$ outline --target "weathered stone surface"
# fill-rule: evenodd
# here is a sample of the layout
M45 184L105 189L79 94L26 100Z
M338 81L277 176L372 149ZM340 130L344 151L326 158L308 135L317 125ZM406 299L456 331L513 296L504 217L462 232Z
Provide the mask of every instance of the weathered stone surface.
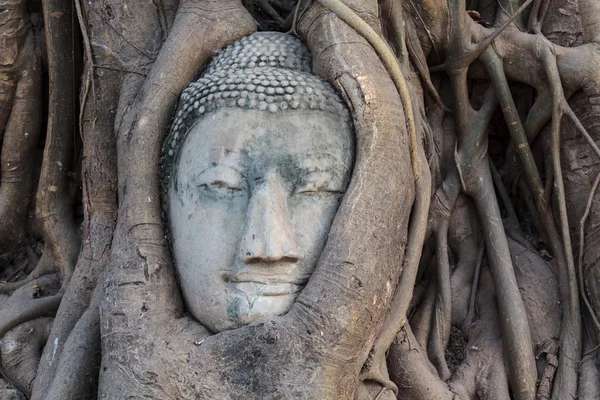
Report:
M332 87L310 73L309 54L300 41L292 37L271 32L251 35L226 49L211 62L205 75L186 89L164 148L163 179L173 252L182 290L188 309L195 318L214 333L248 324L261 318L283 314L289 310L313 271L323 248L332 222L349 181L354 155L354 137L347 111Z

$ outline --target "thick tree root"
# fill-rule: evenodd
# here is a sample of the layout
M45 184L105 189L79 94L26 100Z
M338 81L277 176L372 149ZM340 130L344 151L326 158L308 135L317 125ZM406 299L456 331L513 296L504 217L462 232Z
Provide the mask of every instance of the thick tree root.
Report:
M105 331L102 342L103 365L100 372L99 398L115 398L143 391L162 393L161 388L151 388L135 378L127 379L127 374L141 367L149 371L159 366L150 367L149 364L158 362L156 352L146 352L150 329L169 325L173 318L181 315L182 306L169 255L164 243L158 183L158 163L147 155L158 157L164 136L179 95L213 54L222 47L254 31L254 21L238 1L207 1L183 0L179 4L175 20L166 40L143 85L139 85L139 77L124 79L116 123L118 131L117 141L119 196L119 217L112 242L113 258L107 276L109 284L101 329ZM136 355L127 355L129 343L135 343L141 351ZM143 321L138 315L142 308L147 308ZM145 46L153 46L151 33ZM137 24L146 25L142 17ZM128 340L122 340L122 333L128 336ZM164 367L160 366L160 373L164 374ZM132 313L133 318L122 318Z
M89 366L94 364L95 354L84 356L82 360L83 366L72 361L70 367L64 367L70 364L63 360L64 351L68 343L75 341L78 336L75 327L82 323L83 316L90 307L93 292L109 259L111 243L117 216L117 180L115 122L114 106L118 103L118 98L121 87L120 80L124 73L113 70L97 72L94 68L94 64L109 64L113 62L112 54L99 53L93 59L87 26L89 27L89 34L95 43L103 43L107 36L105 31L109 29L99 16L90 13L91 19L87 25L77 0L75 4L84 38L86 53L86 67L87 73L83 73L89 92L81 98L80 131L83 143L82 162L83 206L86 211L82 225L82 234L86 239L82 244L75 270L66 291L44 350L34 384L32 399L46 399L49 392L56 386L86 382L85 388L89 392L81 393L80 387L73 388L73 392L83 396L90 394L98 387L90 382L97 382L97 373L90 372ZM64 374L70 371L71 375L80 374L77 380L57 378L58 368L62 368ZM74 353L64 357L74 357L81 349L70 350ZM91 337L96 334L90 325L88 333ZM124 68L134 69L134 66L120 65ZM94 379L82 374L90 374ZM87 4L91 8L95 3ZM145 29L152 30L152 26ZM63 390L64 397L68 397Z
M88 308L71 331L62 348L62 355L56 363L57 364L53 382L45 398L47 400L59 400L69 398L82 398L93 397L97 394L98 382L98 370L101 357L99 306L103 293L103 285L101 283L95 293L93 300ZM56 357L54 350L51 357ZM57 346L56 340L54 346L55 350Z
M25 1L1 0L0 7L2 10L2 14L0 18L0 48L2 51L0 54L0 143L11 112L15 91L19 77L19 57L25 40L30 30L31 25Z
M49 78L49 100L48 121L43 159L36 199L36 217L40 223L45 245L45 251L51 251L65 288L73 272L79 250L79 240L72 214L72 198L73 188L66 173L73 167L74 117L73 103L74 95L74 63L73 36L74 32L72 2L68 0L51 0L43 2L48 60Z
M12 107L6 127L2 144L1 160L0 207L0 251L7 251L18 247L22 247L27 235L28 215L35 183L34 176L35 164L33 160L41 129L42 115L42 75L35 35L31 31L25 40L25 45L19 55L19 65L21 69L12 100Z
M388 46L374 29L351 9L339 0L318 0L322 5L333 12L365 38L373 47L388 70L401 99L408 128L412 168L415 179L416 196L414 209L410 224L408 243L403 265L402 275L383 327L373 347L372 353L367 363L367 371L363 374L361 379L379 379L387 388L389 385L384 375L377 370L385 358L385 352L389 347L396 334L406 321L406 311L410 303L417 273L419 261L426 232L427 216L430 202L431 176L427 167L423 150L419 143L415 118L413 102L406 81L396 58ZM446 316L450 318L449 308ZM449 298L449 294L446 298L446 305Z

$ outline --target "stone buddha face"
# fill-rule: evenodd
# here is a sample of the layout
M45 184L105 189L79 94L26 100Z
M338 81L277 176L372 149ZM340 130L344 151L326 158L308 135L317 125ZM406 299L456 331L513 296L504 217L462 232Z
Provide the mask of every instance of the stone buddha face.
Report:
M162 176L163 198L166 208L174 258L185 302L190 313L211 331L218 332L251 323L263 317L280 315L288 311L312 273L325 244L330 227L348 184L354 158L354 136L348 111L330 84L311 74L309 52L298 38L276 32L259 32L238 41L215 56L200 78L185 89L163 149Z
M235 328L265 317L279 315L287 312L314 269L326 240L329 229L349 181L354 155L354 141L351 127L329 112L310 110L291 110L275 113L266 111L229 108L221 108L204 116L191 129L181 147L169 193L169 216L174 256L185 301L192 315L213 332Z

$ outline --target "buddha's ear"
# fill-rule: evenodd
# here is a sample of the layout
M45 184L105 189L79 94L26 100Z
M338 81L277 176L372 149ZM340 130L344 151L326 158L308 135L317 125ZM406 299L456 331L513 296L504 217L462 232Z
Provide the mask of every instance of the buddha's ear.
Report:
M353 115L356 135L356 160L351 182L331 228L328 240L315 271L287 317L289 322L300 321L321 334L330 360L354 360L343 368L324 368L323 371L336 371L335 379L354 379L362 366L380 328L397 283L403 259L409 224L409 217L414 196L414 183L409 152L409 140L399 95L391 79L378 56L365 39L334 15L315 5L302 17L300 29L313 54L313 72L326 78L340 91ZM377 15L377 2L374 3L373 15Z

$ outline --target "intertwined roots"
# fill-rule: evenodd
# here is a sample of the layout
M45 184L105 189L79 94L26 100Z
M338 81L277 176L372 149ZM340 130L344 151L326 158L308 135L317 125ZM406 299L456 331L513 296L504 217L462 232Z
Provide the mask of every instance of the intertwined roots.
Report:
M321 398L481 398L554 399L589 398L600 395L597 347L600 329L599 206L596 190L600 179L600 46L600 4L595 0L479 0L269 0L165 0L148 4L105 0L101 2L0 0L0 130L2 137L0 200L0 294L1 369L7 383L34 398L72 398L98 393L101 398L142 397L266 398L267 394ZM274 29L301 36L312 49L313 71L332 82L352 111L357 135L357 160L352 182L313 278L290 313L269 325L249 327L215 337L185 316L162 227L158 182L158 156L179 95L217 50L255 31L257 21L261 29ZM248 380L223 381L221 374L238 370L236 365L255 365ZM253 343L254 355L239 351L239 343ZM204 375L202 388L191 384L198 379L190 371ZM275 344L258 341L257 337L279 338Z

